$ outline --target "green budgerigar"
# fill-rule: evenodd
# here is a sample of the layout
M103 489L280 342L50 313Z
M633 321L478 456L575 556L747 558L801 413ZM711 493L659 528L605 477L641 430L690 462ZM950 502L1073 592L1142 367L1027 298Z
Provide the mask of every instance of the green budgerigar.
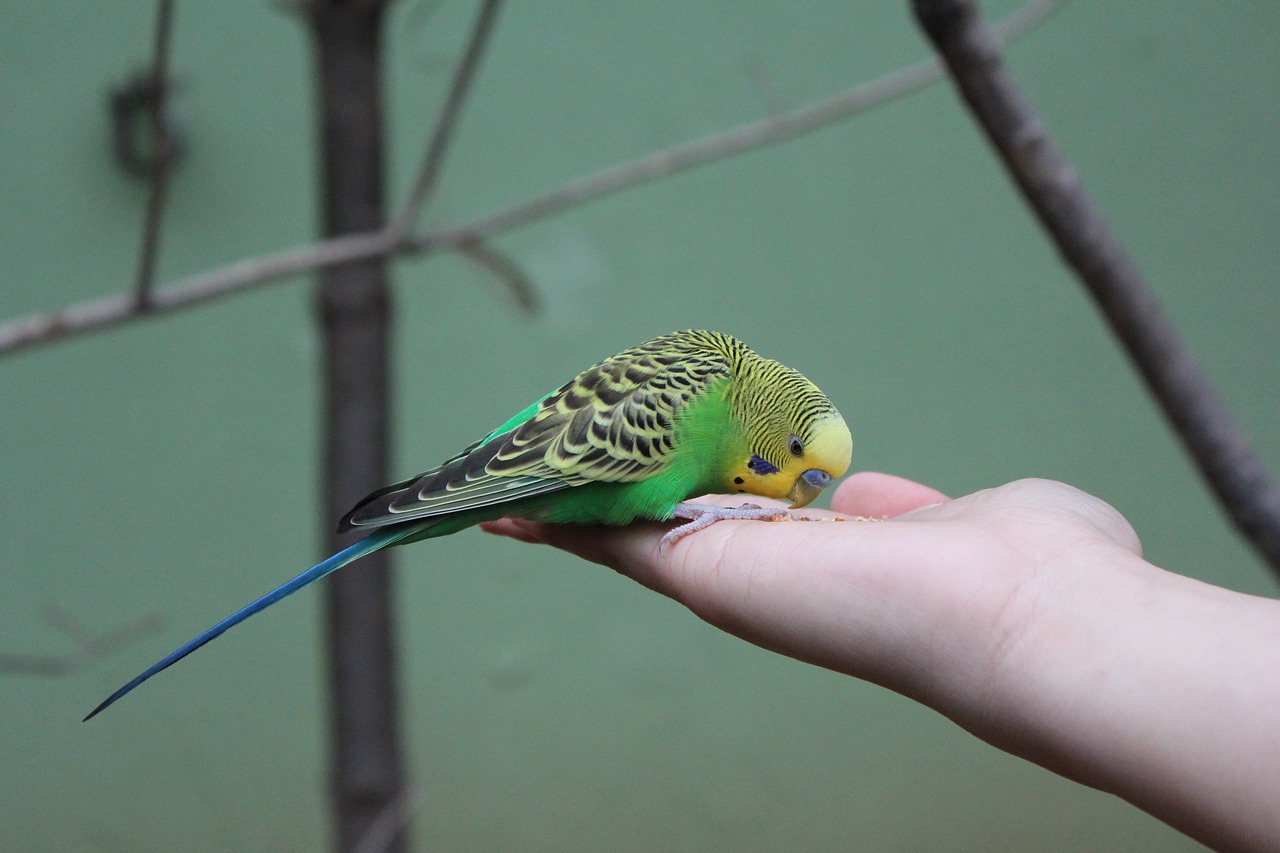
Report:
M685 520L662 537L663 551L685 536L724 518L776 520L788 517L787 512L748 505L730 508L688 502L691 497L712 493L741 493L791 501L791 508L804 507L848 467L853 443L845 421L823 392L797 371L761 356L730 335L692 329L661 336L606 359L535 402L437 468L369 495L341 519L340 530L368 531L367 536L263 596L168 655L107 698L84 719L91 718L154 675L246 619L310 583L381 548L450 534L484 521L511 515L551 523L624 525L636 520Z

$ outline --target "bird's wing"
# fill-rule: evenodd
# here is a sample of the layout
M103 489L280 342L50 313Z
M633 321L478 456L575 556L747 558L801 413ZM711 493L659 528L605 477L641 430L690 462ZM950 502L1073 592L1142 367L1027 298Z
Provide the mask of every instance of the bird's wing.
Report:
M342 529L385 525L492 506L594 482L627 482L643 480L665 469L675 452L673 420L681 407L730 374L729 364L721 354L698 344L667 336L631 349L595 365L537 403L493 433L438 468L370 495L343 520Z

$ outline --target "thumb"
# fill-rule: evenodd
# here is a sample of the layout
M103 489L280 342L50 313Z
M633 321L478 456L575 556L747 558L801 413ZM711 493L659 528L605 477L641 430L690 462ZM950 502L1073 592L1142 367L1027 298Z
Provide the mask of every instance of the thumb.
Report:
M832 509L845 514L872 517L894 517L927 506L945 502L950 499L941 492L911 480L887 474L872 472L859 472L849 477L840 484L832 498Z

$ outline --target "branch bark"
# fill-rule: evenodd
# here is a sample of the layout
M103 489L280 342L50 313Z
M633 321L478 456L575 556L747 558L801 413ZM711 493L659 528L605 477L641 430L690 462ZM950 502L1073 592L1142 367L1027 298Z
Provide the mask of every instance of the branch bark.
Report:
M402 797L404 774L400 745L390 558L384 550L333 576L325 587L331 718L331 787L337 850L353 850L379 816ZM332 553L351 543L352 537L334 533L332 525L357 500L388 480L391 307L384 254L323 269L314 295L323 335L324 433L324 553ZM354 233L378 233L383 225L384 165L381 34L384 6L382 0L314 0L306 7L314 41L317 65L324 235L332 237ZM404 849L400 836L387 849Z
M983 20L973 0L913 0L916 17L948 65L952 81L1064 259L1087 288L1208 483L1239 530L1280 577L1280 492L1242 432L1236 427L1225 406L1120 243L1005 65L999 40Z

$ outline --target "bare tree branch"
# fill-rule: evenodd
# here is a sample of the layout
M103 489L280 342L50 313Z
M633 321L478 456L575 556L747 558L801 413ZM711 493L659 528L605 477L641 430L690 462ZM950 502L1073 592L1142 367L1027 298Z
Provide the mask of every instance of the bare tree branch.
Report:
M149 309L160 240L160 227L167 194L168 180L172 158L172 144L167 113L170 87L169 82L169 58L172 39L173 0L157 0L152 69L150 73L150 114L152 145L150 188L144 223L138 274L132 309L141 314Z
M454 135L461 110L501 5L501 0L483 0L466 49L458 65L442 109L428 143L418 178L401 208L385 229L392 234L406 236L411 232L422 209L434 192L448 146Z
M478 241L459 245L456 251L499 279L505 284L519 307L527 313L535 313L540 305L536 289L520 267L512 259L487 244Z
M485 239L605 196L629 188L769 145L795 138L919 90L946 76L941 61L932 57L830 97L784 113L661 150L629 162L612 166L575 180L558 189L526 199L494 213L460 225L439 227L409 242L411 248L424 252L439 248L451 248L470 240ZM1067 0L1037 0L1012 16L1000 29L1003 38L1010 41L1020 38L1064 5Z
M48 655L0 653L0 674L51 677L66 677L92 662L132 643L160 628L162 621L158 614L148 614L99 635L89 631L56 606L50 604L45 606L45 619L51 626L65 634L76 646L72 652L61 655Z
M395 799L389 802L373 821L368 826L363 835L352 848L351 853L386 853L408 825L412 817L427 803L427 796L424 792L412 786L406 786Z
M986 25L972 0L913 0L917 18L949 66L953 81L1023 194L1069 266L1074 269L1126 350L1204 477L1242 533L1280 576L1280 492L1163 310L1035 110L1006 68L998 38Z
M37 344L52 342L72 335L105 329L125 323L188 307L271 283L286 277L392 253L399 248L398 241L380 230L375 232L332 238L254 258L244 259L214 270L186 277L152 294L150 311L144 315L134 315L132 294L121 294L85 301L51 313L39 313L0 325L0 356Z
M850 117L927 86L944 76L938 60L929 59L810 105L680 145L577 179L562 187L521 201L470 222L436 228L416 237L401 236L386 229L334 238L241 261L180 279L153 293L148 317L249 290L289 276L383 255L422 254L440 250L455 250L610 194L763 146L793 138ZM113 296L87 301L52 312L37 313L0 324L0 357L36 345L136 321L130 296ZM997 29L1006 41L1016 40L1044 21L1068 0L1035 0L1009 18Z

